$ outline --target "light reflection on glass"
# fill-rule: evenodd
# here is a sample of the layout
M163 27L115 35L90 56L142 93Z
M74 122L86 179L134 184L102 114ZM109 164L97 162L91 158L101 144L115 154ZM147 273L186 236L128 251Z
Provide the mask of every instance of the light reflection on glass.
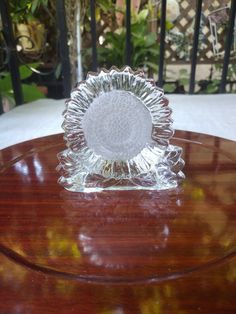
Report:
M27 161L21 160L17 162L14 165L15 170L19 173L23 181L23 182L28 183L32 182L31 181L31 178L29 174L29 168L26 162Z
M132 197L127 197L127 194L123 192L117 193L110 192L94 193L87 194L62 192L61 196L64 198L63 208L72 222L77 217L79 231L77 235L78 243L79 248L83 255L84 260L87 263L97 267L103 267L111 269L123 269L133 267L127 257L128 257L131 251L134 256L142 254L146 255L147 260L151 260L154 254L158 254L166 247L171 231L168 220L176 216L175 207L176 202L180 201L180 190L174 191L165 191L159 192L141 191L137 193ZM143 220L140 226L140 216ZM143 243L147 243L147 245L143 247ZM145 252L140 253L144 248Z
M42 182L40 183L44 182L44 176L42 168L42 166L39 159L38 159L37 155L34 155L33 161L35 173L37 178L38 178L39 182Z
M43 183L45 179L43 170L42 165L37 155L34 155L31 162L30 158L28 161L27 159L25 160L23 159L15 163L14 162L14 167L17 173L19 173L24 183L31 183L31 178L34 174L35 175L40 183Z

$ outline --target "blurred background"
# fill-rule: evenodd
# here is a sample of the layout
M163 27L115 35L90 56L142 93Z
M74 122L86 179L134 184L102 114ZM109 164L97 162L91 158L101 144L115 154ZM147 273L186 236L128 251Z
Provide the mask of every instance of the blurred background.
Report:
M76 82L84 79L88 71L95 71L103 67L109 68L113 65L121 67L128 63L133 69L142 69L148 77L152 77L157 81L157 85L162 86L166 93L183 93L212 94L223 92L232 93L236 91L236 29L234 21L235 17L235 1L225 0L205 0L201 1L185 0L181 1L175 0L160 1L148 0L133 0L129 1L121 0L59 0L55 1L51 0L2 0L0 6L1 11L0 30L0 91L2 107L2 111L7 112L17 104L30 102L45 97L49 98L60 99L68 96L71 87L75 86ZM222 79L224 75L225 81L222 88Z

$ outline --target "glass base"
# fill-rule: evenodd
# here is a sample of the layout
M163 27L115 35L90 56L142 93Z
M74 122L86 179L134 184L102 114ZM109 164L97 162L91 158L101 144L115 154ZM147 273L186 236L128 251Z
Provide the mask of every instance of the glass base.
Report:
M154 148L152 146L152 153L148 157L146 154L146 167L144 172L141 168L137 168L137 164L131 159L125 162L117 161L106 163L99 162L99 159L92 162L89 158L88 151L77 153L75 153L68 149L58 154L58 156L60 163L57 169L60 172L61 176L58 181L66 190L77 192L96 192L104 190L160 190L176 188L180 182L184 179L184 175L181 171L184 165L184 161L181 157L182 149L177 146L169 145L165 152L162 149L158 150L155 146L155 155L153 152ZM149 158L151 158L151 163L147 162ZM150 152L151 148L149 147L147 151ZM153 158L154 154L156 159L155 161Z

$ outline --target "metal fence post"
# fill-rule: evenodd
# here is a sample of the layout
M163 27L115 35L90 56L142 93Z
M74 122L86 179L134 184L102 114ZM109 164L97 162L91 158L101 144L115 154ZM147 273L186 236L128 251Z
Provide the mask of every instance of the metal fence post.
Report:
M95 0L90 0L90 7L91 21L90 26L91 24L91 29L92 47L92 71L96 72L97 70L97 51L96 34L96 24L95 7L96 3Z
M227 79L228 69L230 58L230 52L232 44L234 28L235 17L236 11L236 0L232 0L231 3L230 15L229 20L229 27L226 40L225 47L225 52L224 56L222 74L221 79L220 90L219 88L220 93L225 93L226 91L226 87Z
M69 56L68 37L67 29L64 2L64 0L57 0L56 3L57 25L59 32L59 40L60 58L62 66L63 87L63 91L64 97L68 97L70 96L71 88L71 78L70 63Z
M16 105L20 105L23 104L23 95L22 91L20 78L19 67L16 51L16 45L13 32L11 18L10 20L10 15L8 1L4 0L0 0L0 10L3 28L3 32L7 47L8 47L9 59L8 66L11 76L12 85L15 99Z
M0 95L0 113L1 115L4 111L3 110L3 106L1 94Z
M126 0L126 14L125 18L126 34L126 44L125 57L125 61L126 65L131 65L131 55L132 51L131 42L131 4L130 0Z
M202 0L197 0L196 15L195 20L194 35L192 52L191 57L191 68L190 79L189 94L193 94L194 92L195 82L196 68L197 60L198 44L199 38L200 24L201 18L202 4Z
M160 50L159 59L158 82L158 86L161 87L163 86L164 66L165 47L165 42L166 24L166 0L162 0L161 3L161 11L160 30Z

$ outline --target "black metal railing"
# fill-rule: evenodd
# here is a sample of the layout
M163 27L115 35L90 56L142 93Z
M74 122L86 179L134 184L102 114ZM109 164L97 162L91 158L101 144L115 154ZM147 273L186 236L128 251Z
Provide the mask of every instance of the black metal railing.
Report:
M223 65L222 74L221 78L220 91L221 93L225 93L226 89L227 76L229 63L230 59L230 52L232 44L234 27L236 11L236 0L231 0L231 5L229 23L228 21L229 26L227 35L225 47L225 51Z
M166 0L163 0L161 4L161 11L160 30L160 47L159 62L158 81L159 88L163 86L164 63L165 53L165 42L166 24Z
M20 61L22 62L21 58L17 51L17 41L20 38L15 38L13 31L12 23L9 10L9 5L7 0L0 0L0 10L2 25L2 33L4 41L6 47L3 48L5 51L7 63L7 67L10 73L14 95L16 105L20 105L24 103L24 96L22 90L19 69ZM61 71L63 90L62 97L69 97L71 89L71 76L69 55L68 38L66 19L65 11L64 0L56 0L56 20L58 37L57 44L59 48L60 55ZM37 70L32 68L32 72L42 76L46 76L51 77L56 68L55 65L53 71L41 72ZM1 113L3 111L3 107L1 99L0 100ZM27 38L31 42L31 38Z
M194 93L195 81L196 71L197 59L197 55L199 38L200 22L201 18L202 4L202 0L197 0L196 14L195 21L194 33L193 42L193 46L191 58L191 67L190 78L189 93L192 94Z
M64 97L69 97L71 90L71 75L70 66L69 53L68 40L67 29L65 11L64 0L57 0L56 3L57 25L57 26L59 33L59 40L60 58L62 70L63 86L63 91Z
M96 30L96 25L95 8L95 0L91 0L90 2L90 6L91 22L91 29L92 47L92 68L91 70L95 72L97 71L97 66L98 68L97 61L97 53Z
M23 104L23 98L19 73L19 66L16 51L16 47L8 7L8 0L0 0L0 8L2 20L4 37L6 42L9 60L8 65L11 75L16 104L16 105ZM69 97L71 87L69 53L67 30L65 15L64 0L56 0L57 21L58 21L57 25L59 33L60 57L62 68L62 72L64 93L64 97ZM227 76L230 59L230 53L232 45L236 10L236 0L231 0L230 12L224 50L224 57L219 92L224 93L226 92ZM195 92L195 84L196 70L198 59L199 33L202 10L203 2L202 0L196 0L196 10L194 32L190 62L191 70L189 80L189 93L192 94ZM161 3L160 30L160 47L159 58L157 61L158 69L158 78L157 83L161 88L165 82L164 74L165 62L165 49L166 27L166 0L162 0ZM98 67L97 40L96 27L96 19L95 15L96 5L96 0L90 0L90 15L91 37L92 61L91 70L96 71ZM131 20L131 0L126 0L126 5L125 24L126 30L125 55L124 59L127 65L131 65L132 55L132 43Z
M0 7L2 24L4 40L5 40L7 50L8 65L9 71L11 75L12 86L13 88L16 105L19 105L23 103L23 96L20 79L19 68L19 63L17 58L15 41L13 33L12 24L10 17L9 8L7 1L3 0L4 1L0 1ZM2 108L2 103L1 106Z
M131 65L131 56L132 52L131 39L131 2L130 0L126 0L126 17L125 21L126 31L126 44L125 59L126 65Z

